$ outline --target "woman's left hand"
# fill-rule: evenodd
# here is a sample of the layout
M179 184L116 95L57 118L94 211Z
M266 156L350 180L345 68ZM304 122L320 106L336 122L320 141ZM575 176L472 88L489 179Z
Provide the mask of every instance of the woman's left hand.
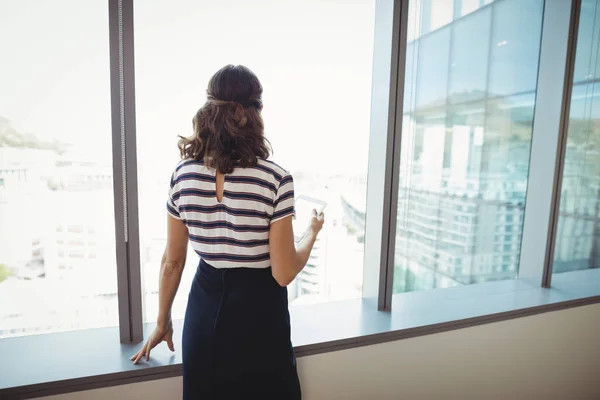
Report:
M143 347L135 355L130 358L134 365L137 364L144 356L148 362L149 361L150 355L151 350L157 345L163 341L167 342L168 348L173 352L175 351L172 338L173 336L173 331L172 322L169 322L166 326L162 326L158 325L148 339Z

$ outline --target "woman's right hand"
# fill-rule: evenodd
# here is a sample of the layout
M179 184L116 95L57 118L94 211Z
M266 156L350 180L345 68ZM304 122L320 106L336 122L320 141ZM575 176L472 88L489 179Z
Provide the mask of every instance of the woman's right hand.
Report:
M144 357L147 362L150 358L150 353L153 348L163 341L167 343L168 348L173 352L175 351L173 343L173 329L172 322L170 321L166 324L157 324L157 326L144 345L137 353L130 358L133 364L138 364Z
M324 213L321 212L318 216L317 211L313 208L312 213L310 225L310 232L311 232L316 236L321 230L324 224Z

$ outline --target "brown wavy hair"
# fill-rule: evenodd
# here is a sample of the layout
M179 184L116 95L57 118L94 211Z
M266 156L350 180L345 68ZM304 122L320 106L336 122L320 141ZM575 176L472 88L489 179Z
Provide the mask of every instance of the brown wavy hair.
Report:
M230 174L235 167L247 168L257 165L257 158L267 159L271 153L271 147L264 135L264 123L261 115L262 105L262 86L256 75L249 69L244 66L227 65L214 74L209 82L207 90L207 101L198 111L193 118L193 135L189 137L181 137L178 144L182 159L204 160L205 165L214 169L223 174Z

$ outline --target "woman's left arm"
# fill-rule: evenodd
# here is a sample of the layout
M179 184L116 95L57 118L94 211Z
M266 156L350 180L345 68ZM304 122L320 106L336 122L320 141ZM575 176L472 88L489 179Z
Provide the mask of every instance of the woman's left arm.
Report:
M149 360L151 350L162 341L166 341L170 350L174 351L172 338L173 332L171 316L171 310L173 302L179 286L186 260L188 240L188 231L183 221L175 218L169 214L168 219L168 231L166 248L162 258L161 263L159 282L159 312L157 320L157 326L140 351L130 358L135 365L144 357Z

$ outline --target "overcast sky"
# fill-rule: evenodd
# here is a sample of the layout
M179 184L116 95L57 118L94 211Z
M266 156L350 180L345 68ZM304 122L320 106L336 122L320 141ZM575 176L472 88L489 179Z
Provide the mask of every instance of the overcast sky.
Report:
M144 0L135 2L136 87L138 150L139 164L144 173L168 173L176 159L176 135L191 133L191 118L204 101L206 84L213 73L226 63L245 64L256 72L264 87L264 113L267 135L275 149L275 161L292 170L325 168L353 172L366 172L369 125L374 13L374 0L247 1ZM34 134L42 139L58 139L71 143L77 148L91 148L109 162L111 142L108 29L107 0L25 0L17 2L3 2L0 6L0 116L7 117L18 131Z

